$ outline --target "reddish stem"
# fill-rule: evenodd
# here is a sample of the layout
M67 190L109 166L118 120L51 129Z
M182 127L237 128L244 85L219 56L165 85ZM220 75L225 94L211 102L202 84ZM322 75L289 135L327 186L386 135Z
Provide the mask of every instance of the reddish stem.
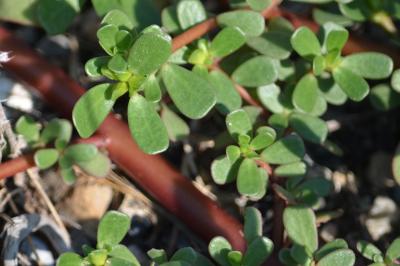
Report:
M0 180L16 175L18 173L23 172L30 168L35 166L35 164L33 158L33 154L26 154L28 155L23 155L17 158L4 162L3 161L0 165Z

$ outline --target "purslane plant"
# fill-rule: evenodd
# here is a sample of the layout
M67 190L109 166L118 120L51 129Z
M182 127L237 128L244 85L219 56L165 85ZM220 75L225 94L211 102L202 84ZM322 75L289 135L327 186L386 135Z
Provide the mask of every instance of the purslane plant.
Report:
M399 265L398 260L400 257L400 238L395 238L389 246L385 253L384 253L374 245L366 241L359 241L357 244L357 249L362 255L362 256L371 261L374 262L368 265L373 266L392 266Z
M34 156L34 162L39 169L48 169L57 163L61 174L65 182L70 183L75 182L76 176L72 166L77 165L85 172L93 176L100 177L104 177L108 174L111 164L107 156L100 152L95 145L83 143L77 144L70 144L72 132L72 125L68 120L55 118L50 121L42 128L41 125L32 118L28 116L22 116L16 123L15 129L17 133L23 136L29 147L35 151Z

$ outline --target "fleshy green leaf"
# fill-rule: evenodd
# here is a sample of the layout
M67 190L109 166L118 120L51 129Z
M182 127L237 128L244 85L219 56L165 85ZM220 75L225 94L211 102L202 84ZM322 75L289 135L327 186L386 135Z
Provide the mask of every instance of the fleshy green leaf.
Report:
M37 9L39 20L42 26L46 29L47 33L52 35L64 32L72 22L74 18L80 11L81 7L85 1L83 0L60 0L56 1L52 0L42 0L37 3L38 4Z
M369 79L381 79L386 78L390 76L393 70L393 63L392 59L388 56L384 54L373 52L367 52L363 53L359 53L348 56L343 59L341 66L350 70L356 74L362 77Z
M158 102L161 100L162 94L160 86L158 81L155 75L150 75L142 85L142 87L144 91L144 95L147 101L148 100L150 102Z
M328 133L328 129L325 121L313 116L305 114L293 113L290 117L289 122L290 126L301 136L305 139L312 142L319 144L323 143L326 139Z
M273 31L269 30L271 31L264 32L261 36L248 39L246 44L256 51L271 58L282 60L287 58L290 56L292 49L290 42L290 33L279 31Z
M328 102L333 105L341 105L345 103L347 99L347 95L344 92L335 82L332 78L324 79L319 78L318 81L319 88L322 93L323 98Z
M312 112L316 104L318 96L318 82L316 78L313 74L307 74L298 82L294 90L292 98L292 102L295 107L299 110L308 113Z
M387 250L385 256L391 261L393 261L399 258L400 256L400 238L396 238L390 245Z
M239 168L237 179L237 188L240 194L245 195L251 197L256 197L262 194L265 190L266 182L265 178L268 178L267 174L263 175L260 170L264 171L263 169L259 169L255 161L252 159L244 159Z
M60 173L63 179L67 184L71 184L76 180L76 176L74 171L72 167L74 162L73 163L72 159L66 156L62 155L59 159Z
M167 31L167 32L176 34L177 33L181 30L178 18L177 11L177 6L175 5L172 5L165 7L162 11L161 15L162 25Z
M296 162L294 163L282 165L278 167L274 170L274 174L277 176L288 177L296 177L305 175L306 171L306 166L304 162Z
M258 237L252 241L247 248L245 255L244 253L243 261L243 265L250 265L255 266L262 265L263 262L269 257L272 252L274 247L273 242L269 239L265 237Z
M171 40L160 34L151 33L147 33L142 35L136 40L129 53L128 61L129 65L136 74L145 75L149 74L155 71L163 64L167 61L172 52L171 44Z
M97 32L97 36L99 40L99 42L102 48L110 55L114 55L115 52L114 49L116 45L116 40L115 38L118 31L118 28L113 25L109 24L100 28Z
M369 8L368 2L367 2L363 0L354 0L349 3L340 3L339 6L341 13L347 17L355 21L364 21L368 19L371 15L370 6Z
M186 0L184 1L180 1L177 6L177 17L180 25L183 30L185 30L205 20L206 20L207 16L206 11L201 1L197 0Z
M241 107L242 103L242 99L236 89L233 83L227 75L218 70L214 70L209 73L208 78L209 81L214 88L216 96L216 100L217 102L216 107L221 113L226 114L235 110Z
M198 75L182 67L173 64L169 64L162 69L162 77L168 92L178 109L186 116L193 119L198 119L204 117L214 105L216 101L215 95L210 83Z
M333 72L333 76L335 81L351 100L356 101L360 101L366 97L369 91L369 86L367 82L361 77L350 70L342 67L337 67Z
M348 247L348 246L345 240L341 239L336 239L332 241L328 243L327 243L314 254L314 256L315 260L319 261L320 260L327 255L332 252L339 249L347 249Z
M230 251L228 254L228 259L231 266L241 266L242 261L243 257L242 253L239 251Z
M399 106L400 104L400 93L397 92L391 89L389 85L385 84L381 84L376 86L371 89L371 92L369 97L372 104L377 110L386 111L394 108Z
M70 122L68 120L64 119L60 119L56 118L57 119L53 119L46 125L41 134L40 139L43 143L48 144L50 141L55 140L55 147L58 149L64 149L70 141L72 133L72 126Z
M107 250L103 249L99 249L97 250L93 250L93 251L89 253L88 258L89 262L93 265L105 265L107 258Z
M371 259L369 260L374 260L374 257L378 255L379 256L383 256L382 252L374 245L366 241L365 241L362 240L357 242L357 250L366 258Z
M189 127L185 121L174 112L170 110L167 106L164 105L161 112L161 118L167 130L168 135L170 140L175 141L181 140L185 138L189 135L190 131Z
M228 130L232 137L236 139L241 135L252 135L252 124L248 115L243 109L239 109L234 111L227 115L226 120L226 125Z
M117 9L113 9L105 15L101 23L103 25L107 25L109 24L115 26L119 29L132 30L134 26L132 22L128 16L123 12L122 11ZM95 2L97 1L92 1Z
M260 211L256 208L252 207L248 207L245 209L244 218L244 235L247 242L248 243L249 243L253 242L256 238L262 236L262 228L263 222L262 217Z
M162 264L166 262L167 262L167 255L165 251L166 250L152 248L152 249L147 252L148 256L155 262L158 264Z
M394 71L391 78L391 85L395 91L400 92L400 69L398 69Z
M394 156L392 160L392 172L395 180L399 185L400 183L400 145L398 145L395 152Z
M217 16L217 21L220 26L226 27L230 26L231 27L237 27L248 37L253 37L261 35L265 28L265 22L263 17L258 12L246 10L237 10L223 13Z
M103 154L99 152L90 160L86 161L79 161L75 163L83 170L83 171L92 176L100 178L103 178L107 176L111 169L111 163L108 157Z
M230 266L229 261L228 263L227 257L228 253L232 250L232 248L230 244L225 238L221 237L215 237L210 241L208 249L211 257L222 266Z
M270 84L276 81L278 77L278 71L279 65L277 61L266 56L256 56L247 61L242 64L233 72L232 77L234 81L243 86L256 87Z
M323 28L324 40L323 45L324 49L328 52L335 50L337 50L341 51L348 39L349 34L347 30L341 26L331 22L330 22L323 24Z
M31 144L39 140L40 132L40 124L35 121L32 117L28 116L21 116L16 123L15 128L16 132L24 137L24 139L29 143L27 144Z
M121 54L116 54L108 61L107 65L108 69L118 74L120 74L126 72L128 64L127 63L124 58Z
M255 137L251 140L250 145L252 149L257 151L265 148L272 144L275 141L276 137L276 133L274 129L270 127L261 127L257 129L257 133Z
M102 74L101 69L107 65L111 57L107 56L103 56L101 57L97 57L93 58L86 62L85 67L85 71L89 76L94 77L98 77L102 76Z
M83 261L81 257L77 254L72 252L69 252L62 254L57 260L56 266L81 266Z
M55 149L50 148L46 149L41 149L34 153L34 161L36 166L37 166L41 169L45 169L49 168L54 165L57 161L59 156L59 152Z
M312 210L308 208L300 206L291 206L284 209L283 220L286 231L292 241L297 244L305 247L308 253L311 254L318 248L318 238L316 225L315 216ZM336 265L341 265L340 263Z
M277 85L273 84L269 84L271 85L262 86L257 88L257 94L262 104L269 110L274 113L281 113L284 111L284 107L281 101L281 94L280 89Z
M184 247L186 248L182 248L175 252L173 256L172 256L170 260L173 261L183 261L187 262L193 265L197 258L197 254L193 248L189 247Z
M321 46L317 37L309 28L303 26L303 27L298 28L293 34L291 38L291 43L294 50L301 56L307 58L313 58L313 57L321 54Z
M152 103L148 102L144 97L139 94L135 94L130 99L128 106L128 122L131 133L139 147L145 152L149 154L154 154L159 153L167 149L169 144L168 133L160 117L156 111Z
M213 55L217 57L224 57L232 53L241 47L245 43L246 39L242 31L237 27L226 27L220 31L212 41L211 43L210 50Z
M109 84L101 84L92 88L83 95L79 99L75 105L73 111L72 115L74 124L80 136L84 138L90 137L94 133L104 120L111 110L115 102L116 98L110 95L113 89L113 85Z
M272 2L271 0L246 0L246 1L253 10L257 11L261 11L267 8Z
M97 235L97 239L98 243L97 244L98 248L103 248L112 247L120 243L128 231L130 227L130 223L131 223L130 219L127 215L120 212L114 211L108 211L103 217L100 221L98 228Z
M264 150L261 155L262 159L267 162L273 164L284 164L293 163L301 160L305 153L305 149L304 144L302 140L298 135L292 134L281 139L276 142Z
M72 145L65 149L64 154L66 157L71 158L74 162L87 161L91 160L98 154L98 150L96 146L92 144L80 143L81 144L76 144Z
M320 266L333 266L337 265L346 266L353 266L355 262L355 257L354 252L348 249L340 249L331 253L324 257L319 261L317 265Z

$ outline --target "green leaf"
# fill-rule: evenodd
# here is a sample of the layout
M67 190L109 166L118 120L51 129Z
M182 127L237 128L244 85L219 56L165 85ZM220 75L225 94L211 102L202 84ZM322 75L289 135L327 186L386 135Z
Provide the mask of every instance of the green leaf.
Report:
M97 36L99 40L99 42L102 48L110 55L114 55L115 52L114 49L116 45L116 40L115 38L118 31L118 28L113 25L109 24L100 28L97 32Z
M399 258L400 256L400 238L396 238L390 245L387 250L385 256L391 261L393 261Z
M141 87L144 91L144 95L147 101L148 100L150 102L158 102L161 100L162 94L160 86L158 81L155 75L150 75L145 81L142 85Z
M266 178L268 178L267 174L264 169L259 169L255 161L252 159L244 159L239 168L237 179L237 188L240 194L251 197L257 197L265 193L266 187ZM260 171L260 170L265 172L264 176Z
M391 85L395 91L400 92L400 69L398 69L394 71L391 78Z
M399 185L400 183L400 145L398 145L395 152L394 156L392 160L392 172L395 180Z
M232 53L240 48L244 44L246 40L245 36L241 30L237 27L227 27L222 29L211 42L210 51L214 56L219 57L224 57Z
M278 71L279 65L277 61L266 56L256 56L245 62L235 69L232 75L233 80L239 84L244 86L255 87L271 84L275 82L278 78Z
M49 168L54 165L57 161L59 156L59 152L55 149L49 148L45 149L41 149L36 152L35 151L34 158L35 165L39 167L39 169L45 169Z
M318 237L315 218L314 212L310 209L305 207L299 206L291 206L284 209L283 220L286 231L288 235L293 242L306 248L308 254L312 254L318 247ZM341 265L340 263L336 265Z
M111 163L108 157L100 152L98 152L92 159L85 161L79 161L75 163L83 170L83 171L92 176L100 178L103 178L107 176L111 169Z
M261 236L253 240L247 248L247 249L243 258L243 265L247 265L256 266L262 265L265 260L271 255L274 246L272 241L266 237L262 237Z
M83 261L81 257L77 254L72 252L65 252L67 253L63 253L57 260L56 266L81 266Z
M100 250L93 250L93 251L89 253L88 258L89 262L93 265L105 265L107 258L107 250L103 249L98 249Z
M393 63L392 59L388 56L384 54L373 52L365 52L351 55L344 58L340 66L348 69L360 76L369 79L381 79L386 78L390 76L393 70Z
M276 133L274 129L273 128L264 126L257 129L257 133L255 137L251 140L250 145L252 149L257 151L265 148L272 144L275 141L276 137Z
M185 30L207 19L207 16L206 11L201 1L197 0L187 0L183 1L180 1L177 6L177 15L179 23L182 29Z
M19 0L18 2L11 0L5 1L0 1L0 19L3 21L7 21L16 22L20 24L27 25L38 25L37 2L36 0Z
M332 186L331 182L322 177L320 178L313 178L305 180L304 182L300 184L297 188L298 191L307 191L307 190L312 192L318 196L323 197L327 196L331 191L332 190Z
M127 261L123 259L117 258L109 258L106 263L108 263L105 265L114 266L133 266L135 265L131 262Z
M97 236L97 244L98 248L110 248L120 243L128 231L130 227L131 220L127 215L120 212L114 211L108 211L101 219L98 227Z
M319 78L318 81L319 88L322 93L323 98L328 102L333 105L341 105L345 103L347 99L347 96L341 88L336 84L332 78L322 79L324 78Z
M297 244L293 244L290 250L290 253L291 257L301 265L309 265L311 261L310 255L308 255L305 247Z
M76 180L76 176L74 171L72 167L73 165L73 160L63 155L59 158L60 173L63 179L67 184L71 184Z
M84 138L90 137L94 133L104 120L111 110L114 104L116 99L108 97L108 92L113 89L112 84L101 84L92 88L79 98L73 109L72 118L73 116L73 122L80 136Z
M248 39L246 44L256 51L271 58L282 60L287 58L290 56L292 49L290 42L290 33L279 31L273 31L269 30L271 31L264 32L261 36Z
M244 236L248 244L252 243L255 239L261 236L262 236L262 228L263 222L262 217L260 212L257 208L251 207L247 207L245 208L244 219Z
M313 19L320 25L322 25L328 22L333 22L337 24L346 27L346 26L350 26L354 23L353 22L352 20L342 15L338 12L321 9L315 8L313 10Z
M382 252L374 245L366 241L365 241L362 240L357 242L357 250L366 258L374 261L374 257L377 256L383 256Z
M262 159L267 162L273 164L284 164L293 163L301 160L305 153L305 149L304 144L301 138L294 134L285 137L279 140L264 150L261 155Z
M355 256L353 252L349 249L340 249L331 253L324 257L319 261L317 265L320 266L334 266L338 265L345 266L353 266L355 262Z
M244 33L246 37L253 37L261 35L265 28L265 22L263 17L258 12L245 10L237 10L223 13L217 16L217 22L220 26L225 27L237 27Z
M147 33L142 35L136 40L129 53L128 62L135 74L144 75L150 74L155 71L163 64L167 61L172 52L171 43L171 39L167 38L162 35L153 33Z
M154 107L152 103L148 102L144 97L139 94L134 94L130 99L128 106L128 122L131 133L139 147L145 152L149 154L154 154L162 152L168 148L169 142L167 131L160 117Z
M276 85L274 84L269 84L271 85L262 86L257 88L257 94L262 104L269 110L274 113L280 113L284 112L284 107L281 100L282 99L281 94L280 88Z
M307 74L298 82L294 90L292 98L292 102L295 107L299 110L308 113L312 112L316 104L318 96L318 82L316 78L313 74Z
M111 25L115 26L119 29L130 30L132 30L134 26L132 22L128 16L123 12L122 11L117 9L113 9L104 16L101 23L103 25ZM93 3L97 1L96 0L92 1Z
M23 115L19 118L16 123L15 127L15 131L19 134L23 136L24 138L30 145L39 140L40 132L40 124L35 121L32 117Z
M241 135L252 135L252 124L248 115L243 109L239 109L234 111L227 115L226 120L226 125L229 132L233 138L237 139Z
M348 3L340 3L339 6L341 13L347 17L355 21L364 21L368 19L371 15L371 13L369 5L367 1L361 0L353 0L352 2Z
M278 167L274 170L274 174L277 176L286 177L293 177L304 176L306 172L307 168L304 162L296 162L294 163L293 163L282 165Z
M389 85L385 84L381 84L376 86L371 89L370 98L370 100L372 104L377 110L386 111L394 108L400 106L400 94L397 92L391 89Z
M319 261L320 260L327 255L339 249L347 249L348 247L348 246L345 240L341 239L336 239L332 241L328 243L327 243L321 248L317 251L315 252L314 256L315 260Z
M38 3L37 13L38 11L38 17L41 24L46 30L48 34L54 35L64 32L72 22L75 16L79 13L84 0L60 0L56 1L52 0L40 0Z
M261 11L265 9L272 4L272 0L246 0L246 1L253 10L257 11Z
M214 92L209 82L198 75L182 67L172 64L168 64L162 70L162 77L168 92L174 103L181 112L188 117L194 119L198 119L204 117L214 105L216 101Z
M162 25L167 31L167 32L175 34L180 32L181 28L179 23L177 11L177 6L175 5L172 5L165 7L162 11L161 15Z
M272 114L268 120L268 124L276 130L278 136L282 135L284 132L284 131L288 126L288 116L284 114Z
M184 261L190 263L191 265L195 262L197 258L197 254L195 250L193 248L189 247L184 247L186 248L182 248L175 252L173 256L171 257L170 261Z
M86 62L85 67L85 72L91 77L98 77L102 76L102 74L101 69L107 65L111 57L107 56L103 56L101 57L97 57L93 58Z
M222 266L230 266L229 261L228 263L227 257L228 253L232 250L232 248L230 244L225 238L221 237L215 237L210 241L208 249L211 257L218 263Z
M233 266L241 266L242 261L243 257L242 253L239 251L230 251L228 254L228 260L230 265Z
M342 67L337 67L333 72L333 76L335 81L351 100L356 101L360 101L366 97L369 91L369 86L367 82L361 77L350 70L346 68Z
M181 118L174 112L170 110L167 106L163 105L163 107L161 113L161 118L167 130L168 135L170 140L175 141L181 140L187 137L190 133L190 129L186 122Z
M230 161L225 155L214 160L211 165L211 174L213 179L216 184L222 185L231 182L236 178L235 174L231 171L232 165Z
M70 141L72 133L72 126L70 122L68 120L55 118L56 119L53 119L46 125L41 134L40 137L41 142L48 144L50 141L55 140L55 147L58 149L64 149Z
M98 150L96 146L92 144L80 143L81 144L76 144L72 145L65 149L64 154L66 157L70 158L75 162L87 161L91 160L98 154Z
M303 27L298 28L293 34L291 38L291 43L294 50L301 56L307 58L313 58L313 57L321 54L321 46L317 37L309 28L303 26Z
M349 35L348 31L344 28L343 27L331 22L329 22L324 24L322 28L324 37L323 48L328 52L335 50L337 50L341 51L348 39Z
M107 65L110 70L118 74L120 74L126 72L127 68L127 63L124 58L121 54L116 54L109 60Z
M165 250L152 248L152 249L147 252L148 255L152 260L158 264L162 264L166 262L167 262L168 259Z
M291 266L297 266L298 264L292 257L288 248L284 248L279 251L279 259L284 265Z
M326 139L328 134L328 127L324 121L316 117L310 115L297 113L293 113L289 119L289 124L300 136L309 141L319 144L323 143Z
M241 107L242 103L242 99L239 94L234 85L227 75L220 71L214 70L209 73L208 78L209 81L214 88L217 102L216 107L222 114L227 114Z

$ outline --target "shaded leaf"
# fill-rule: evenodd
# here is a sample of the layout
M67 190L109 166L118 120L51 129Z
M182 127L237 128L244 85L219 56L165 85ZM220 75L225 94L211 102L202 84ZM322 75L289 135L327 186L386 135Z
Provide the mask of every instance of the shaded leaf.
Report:
M381 84L376 86L371 89L371 92L369 97L372 104L377 110L386 111L394 108L400 106L400 93L397 92L391 89L389 85L385 84Z
M296 177L305 175L306 171L306 166L304 162L296 162L294 163L293 163L282 165L278 167L274 170L274 174L277 176L286 177Z
M295 162L300 161L303 157L305 153L305 149L304 144L301 138L294 134L285 137L279 140L264 150L261 155L262 159L267 162L273 164L286 164Z
M244 215L244 236L246 240L247 243L251 243L257 238L261 236L262 236L262 228L263 222L262 217L260 212L257 208L253 207L246 207Z
M400 92L400 69L398 69L394 71L391 78L391 85L395 91Z
M245 10L237 10L223 13L217 16L217 21L220 26L227 27L237 27L248 37L253 37L261 35L264 30L265 26L264 18L258 12Z
M35 121L32 117L28 116L21 116L17 121L15 127L15 131L19 134L23 136L24 138L28 143L28 144L32 144L37 141L39 140L40 132L40 124Z
M248 265L255 266L262 265L263 262L269 257L272 252L274 247L273 242L269 239L265 237L258 237L252 241L247 248L243 258L243 265Z
M234 111L227 115L226 120L226 125L229 132L233 138L237 139L241 135L252 135L252 124L248 115L243 109L239 109Z
M210 241L208 249L211 257L222 266L230 266L229 261L228 263L227 257L228 253L232 250L232 248L230 244L225 238L221 237L215 237Z
M319 261L320 260L325 256L334 251L340 249L347 249L348 247L348 246L345 240L341 239L336 239L332 241L328 243L327 243L318 250L314 255L315 260Z
M387 250L385 256L391 261L393 261L399 258L400 256L400 238L396 238L390 245Z
M190 134L190 130L189 127L185 121L174 112L170 110L167 106L164 105L161 112L161 118L167 130L168 135L170 140L175 141L181 140L185 138Z
M111 163L108 157L102 153L98 152L91 160L85 161L79 161L75 163L83 170L83 171L92 176L100 178L103 178L107 176L111 169Z
M297 113L293 113L289 119L289 123L292 128L301 136L305 139L312 142L319 144L323 143L325 141L328 134L328 128L325 121L313 116L304 114Z
M261 36L248 39L246 44L258 52L271 58L278 59L282 60L287 58L290 56L292 49L290 42L290 33L279 31L273 31L269 30L271 31L264 32Z
M337 67L333 72L333 76L335 81L351 100L356 101L360 101L366 97L369 91L369 86L367 82L361 77L350 70L342 67Z
M374 257L377 255L381 256L383 255L381 251L374 245L373 244L362 240L357 242L357 250L366 258L371 259L369 260L374 260Z
M294 90L292 98L292 102L295 107L299 110L308 113L312 112L316 104L318 96L318 83L316 77L312 74L307 74L298 82Z

